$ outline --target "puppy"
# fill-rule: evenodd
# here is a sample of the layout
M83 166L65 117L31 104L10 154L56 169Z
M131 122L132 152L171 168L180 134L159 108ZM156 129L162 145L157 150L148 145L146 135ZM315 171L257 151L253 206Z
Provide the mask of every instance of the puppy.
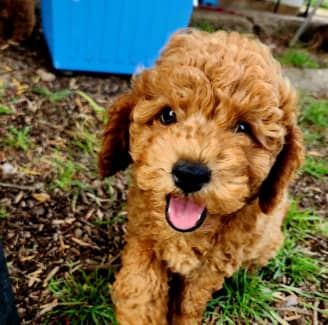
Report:
M283 240L281 225L288 207L287 190L295 170L300 166L303 154L301 133L296 124L297 114L297 96L288 81L282 77L280 66L273 58L268 48L251 37L221 31L213 34L189 30L173 35L154 67L144 71L134 77L131 90L117 98L109 111L109 121L105 128L102 146L99 156L99 171L104 178L126 168L131 162L133 184L128 195L128 221L125 247L122 254L122 266L113 285L113 296L118 322L122 325L159 325L170 324L183 325L200 324L205 307L213 292L221 288L225 278L229 277L242 266L263 266L275 255ZM168 282L172 276L179 279L179 290L169 290Z
M6 38L10 37L12 41L16 42L20 42L27 39L31 35L34 28L35 22L35 13L34 0L0 0L0 31L2 36Z

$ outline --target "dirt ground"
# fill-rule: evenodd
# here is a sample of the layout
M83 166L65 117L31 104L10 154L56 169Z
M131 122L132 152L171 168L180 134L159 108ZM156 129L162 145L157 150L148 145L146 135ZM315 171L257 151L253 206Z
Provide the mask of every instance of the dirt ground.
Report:
M130 78L122 76L75 73L70 77L52 70L48 53L40 33L36 33L30 41L23 45L0 49L0 79L2 104L14 110L15 114L0 115L0 139L8 139L8 127L20 130L29 127L29 142L24 150L8 140L0 142L0 233L8 261L18 308L23 324L41 324L54 299L47 288L51 278L63 276L71 267L87 270L110 267L116 268L119 263L119 251L123 244L124 222L126 218L125 206L128 177L120 173L108 181L99 180L96 170L96 153L102 127L102 118L78 92L86 93L99 105L107 107L114 97L128 88ZM327 185L310 177L303 176L298 178L292 188L293 195L300 197L300 206L312 208L327 217Z
M124 221L125 213L123 207L126 200L126 180L119 174L112 180L110 185L100 180L96 172L96 148L90 148L90 154L82 156L76 146L69 147L69 142L75 138L75 128L86 124L89 131L99 140L103 122L81 97L75 95L76 90L81 91L96 99L97 103L106 107L114 96L128 88L130 78L122 76L78 74L68 77L58 73L46 77L44 71L51 71L51 63L43 40L39 32L27 44L5 48L0 51L0 81L7 106L15 110L15 114L0 116L0 139L6 138L8 126L20 130L27 126L30 128L29 136L32 140L27 150L21 150L7 145L1 142L0 151L1 176L0 191L1 210L6 214L0 221L0 232L7 257L18 307L23 324L42 324L42 307L51 302L47 286L51 276L63 274L73 262L74 267L93 268L114 261L122 245L123 222L108 222L114 215ZM66 187L53 185L58 178L58 169L63 170L70 164L71 160L76 162L72 169L72 178L85 186L85 191L71 184L70 180ZM38 89L49 89L54 93L60 90L69 90L71 94L62 100L58 101L38 93ZM77 173L75 169L81 167L90 168L90 173ZM70 150L69 158L62 153ZM96 218L98 222L98 227L93 222ZM52 161L57 161L55 168Z

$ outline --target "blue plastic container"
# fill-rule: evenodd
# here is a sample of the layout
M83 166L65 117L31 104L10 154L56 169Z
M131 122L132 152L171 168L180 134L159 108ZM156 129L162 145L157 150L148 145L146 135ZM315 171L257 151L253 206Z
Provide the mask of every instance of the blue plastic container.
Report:
M41 0L41 11L42 25L54 67L61 70L71 70L133 74L139 66L148 67L152 66L169 37L176 30L187 26L192 12L192 0L93 0Z
M215 6L217 7L219 3L219 1L217 0L200 0L199 3L200 4L202 5Z

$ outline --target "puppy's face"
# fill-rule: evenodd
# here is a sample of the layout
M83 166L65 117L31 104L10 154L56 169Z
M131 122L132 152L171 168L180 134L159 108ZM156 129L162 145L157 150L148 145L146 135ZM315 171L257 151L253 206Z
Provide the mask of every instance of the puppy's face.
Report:
M130 154L134 163L135 183L140 189L160 194L168 222L177 230L186 231L193 229L200 225L206 215L227 215L239 210L258 192L260 186L268 174L282 145L286 129L279 123L282 113L270 91L262 91L261 98L254 98L248 95L240 101L235 98L239 93L228 97L225 93L215 92L210 81L203 72L196 68L184 67L175 70L160 67L147 72L141 77L146 84L148 94L137 103L132 113L130 131ZM266 123L265 119L274 119L270 126L269 134L262 124Z
M289 129L286 119L291 118L283 107L288 101L279 92L278 71L275 64L258 59L258 63L242 63L237 61L235 66L226 60L201 68L195 64L181 64L174 59L168 49L168 54L164 53L164 57L155 68L145 71L136 77L130 99L134 106L129 113L129 152L133 165L134 182L138 188L149 193L155 199L148 203L154 205L154 209L162 211L161 222L166 222L177 231L191 231L201 226L205 219L218 218L229 215L241 209L253 199L259 196L282 149ZM251 52L244 57L250 60ZM102 150L101 156L103 159L106 150Z

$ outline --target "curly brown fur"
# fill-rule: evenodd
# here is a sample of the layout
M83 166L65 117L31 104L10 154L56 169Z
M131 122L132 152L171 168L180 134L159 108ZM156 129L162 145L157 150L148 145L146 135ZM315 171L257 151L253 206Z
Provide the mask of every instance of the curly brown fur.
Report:
M99 166L102 176L108 176L132 163L133 184L129 192L128 209L127 242L122 254L122 267L116 277L113 289L113 296L119 324L148 325L172 324L181 325L200 324L204 309L213 292L221 287L225 278L230 276L242 265L263 266L275 255L283 240L280 228L288 206L287 189L295 171L300 165L303 153L301 133L296 124L297 114L297 96L288 81L282 77L280 66L272 57L268 48L252 38L235 33L218 32L213 34L189 30L173 36L154 67L145 71L134 77L131 90L117 99L109 111L110 118L105 130L103 144L99 157ZM166 217L173 219L172 210L167 212L167 204L177 207L175 202L183 202L189 207L206 207L207 215L202 225L193 231L185 232L175 231L168 223ZM200 165L210 171L210 177L201 188L185 194L173 175L174 166L180 161ZM169 278L176 273L181 281L179 294L175 291L174 302L169 302ZM163 125L163 111L170 108L176 113L176 120L167 125Z
M0 0L0 24L1 32L2 36L8 37L12 39L13 41L18 42L25 40L31 35L34 28L35 22L35 13L34 0Z

